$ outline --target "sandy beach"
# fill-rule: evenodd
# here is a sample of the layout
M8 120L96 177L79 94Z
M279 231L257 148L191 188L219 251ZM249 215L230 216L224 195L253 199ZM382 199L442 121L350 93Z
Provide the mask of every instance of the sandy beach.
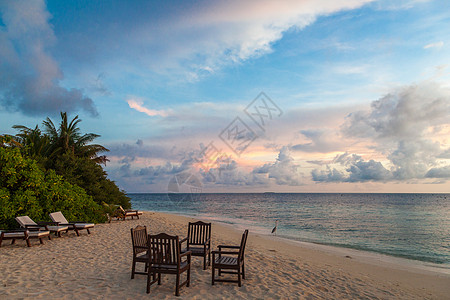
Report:
M235 284L221 282L211 287L211 269L202 270L202 258L192 257L191 286L182 288L180 297L174 297L175 276L163 275L162 285L152 285L150 296L146 294L146 276L136 275L135 279L130 279L132 255L130 228L140 225L146 225L150 233L164 232L185 237L188 222L195 219L161 213L145 212L139 220L114 221L108 224L97 224L91 235L84 233L79 238L72 232L51 240L42 245L33 239L31 248L27 248L24 241L18 241L13 246L6 240L0 249L0 299L146 299L153 297L160 299L253 299L438 299L450 299L450 275L384 261L374 258L368 259L353 252L328 250L324 248L308 246L274 237L250 233L246 253L247 276L240 288ZM212 244L239 244L242 232L227 226L213 223L212 232Z

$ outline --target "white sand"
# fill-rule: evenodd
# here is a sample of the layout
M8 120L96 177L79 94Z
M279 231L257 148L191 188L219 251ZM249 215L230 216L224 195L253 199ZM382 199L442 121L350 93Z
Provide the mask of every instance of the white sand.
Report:
M130 279L132 255L130 228L140 225L146 225L150 233L163 232L185 236L190 218L159 213L146 212L139 220L114 221L110 224L98 224L89 236L85 232L78 238L73 232L40 245L35 239L31 248L27 248L24 241L17 241L14 246L5 241L0 249L0 299L21 299L25 298L42 299L146 299L153 297L160 299L170 298L185 299L246 299L250 298L285 299L450 299L450 275L394 263L376 257L368 258L355 252L347 257L348 253L292 242L277 238L250 233L246 253L246 277L241 288L231 283L221 283L211 286L211 268L204 271L202 267L202 258L192 257L191 287L183 287L179 298L174 296L175 276L163 275L162 285L152 285L150 295L146 294L146 276L136 275L135 279ZM242 232L229 227L213 223L213 245L224 244L239 244Z

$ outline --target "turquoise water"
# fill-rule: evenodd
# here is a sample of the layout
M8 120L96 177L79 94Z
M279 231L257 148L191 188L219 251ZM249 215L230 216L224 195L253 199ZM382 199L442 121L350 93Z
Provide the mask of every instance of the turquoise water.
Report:
M400 257L439 264L450 268L450 194L333 194L311 193L273 193L215 194L201 193L197 194L129 194L134 209L175 213L228 223L240 228L249 228L255 232L269 234L275 224L275 220L279 220L276 235L290 239L369 251Z

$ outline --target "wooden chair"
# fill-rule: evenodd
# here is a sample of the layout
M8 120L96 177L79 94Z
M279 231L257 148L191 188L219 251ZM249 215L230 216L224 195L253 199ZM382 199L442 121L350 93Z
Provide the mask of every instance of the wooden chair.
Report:
M195 222L189 222L188 227L188 236L179 242L187 242L187 247L182 252L191 251L193 256L199 256L203 257L203 268L205 271L207 267L206 262L206 258L208 255L208 266L210 265L211 259L211 223L205 223L201 221Z
M59 212L50 213L49 215L52 220L52 221L57 223L61 226L68 226L69 230L73 230L76 232L77 236L81 236L80 235L79 231L82 230L86 229L88 233L89 234L90 234L90 230L89 229L94 227L95 225L96 224L79 221L69 222L64 216L61 211L57 211Z
M220 245L218 246L219 250L212 251L213 256L212 265L212 286L217 282L237 282L239 287L241 287L241 274L243 279L245 279L245 266L244 255L247 238L248 234L248 230L245 230L242 236L241 242L240 246L232 246ZM217 268L219 277L222 273L233 274L237 274L238 278L237 280L227 279L215 279L215 271ZM238 252L234 251L225 251L221 249L238 249ZM222 271L224 269L233 271ZM216 258L216 254L218 255Z
M147 275L149 259L150 252L148 246L148 238L146 226L142 226L138 225L135 229L131 228L131 235L133 251L133 259L132 266L131 279L134 279L135 274ZM140 272L136 271L136 262L140 262L145 264L145 272Z
M189 288L190 280L191 251L189 251L182 253L178 236L173 236L163 233L155 235L149 235L148 242L150 251L149 266L147 276L147 293L150 293L150 286L157 281L159 286L161 283L161 274L176 274L176 282L175 295L178 296L180 295L179 291L181 287L185 285ZM180 277L183 272L187 272L187 278L184 282L180 283ZM150 281L150 274L154 277L153 281ZM156 274L158 274L158 279L154 278ZM186 260L182 260L185 256Z
M25 240L28 247L31 247L30 240L30 239L34 238L39 239L40 243L44 245L43 238L46 237L50 237L50 231L46 231L40 230L39 229L30 231L31 230L25 229L18 229L16 230L11 230L1 231L0 236L0 248L3 241L4 240L8 240L8 239L12 240L11 244L14 244L16 239L21 239Z

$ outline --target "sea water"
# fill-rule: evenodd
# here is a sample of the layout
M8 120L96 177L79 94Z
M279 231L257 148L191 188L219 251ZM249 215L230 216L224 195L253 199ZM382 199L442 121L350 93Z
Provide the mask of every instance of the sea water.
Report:
M256 233L270 234L278 219L277 235L288 239L362 250L438 264L445 268L450 268L450 194L366 194L292 193L200 193L196 194L129 194L134 209L174 213L196 217L200 219L226 223L238 228L247 228Z

